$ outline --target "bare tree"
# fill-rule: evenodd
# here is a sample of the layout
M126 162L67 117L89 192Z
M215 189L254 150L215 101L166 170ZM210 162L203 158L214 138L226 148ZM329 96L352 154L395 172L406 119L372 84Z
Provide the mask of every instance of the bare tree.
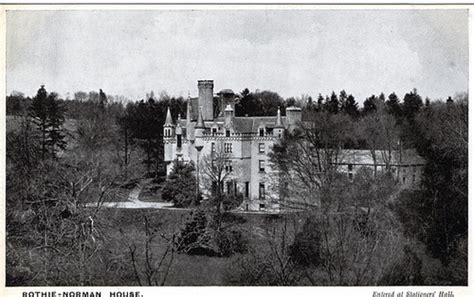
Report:
M399 128L393 115L388 114L387 109L383 101L378 100L375 102L376 110L364 117L360 122L360 128L359 132L362 139L365 139L374 163L374 174L377 174L377 165L379 162L383 162L387 171L389 171L394 160L393 160L395 151L401 147L399 147L400 135Z
M171 238L167 238L163 233L159 234L157 233L157 229L152 229L150 225L149 218L143 215L145 236L144 240L142 256L142 262L139 258L137 245L133 242L129 247L130 260L133 268L135 279L138 285L159 286L165 285L169 272L174 260L175 254L179 247L176 243L176 236L174 233ZM155 254L157 249L154 245L158 234L166 242L164 251L159 255Z
M346 140L351 137L352 126L349 117L345 115L313 112L315 113L308 115L308 120L292 133L288 133L281 142L274 145L273 151L270 155L274 170L278 174L273 178L278 186L277 192L283 197L282 202L284 207L308 209L306 208L321 205L321 192L330 187L338 174L338 162L345 157L343 147Z
M207 191L211 202L216 212L217 227L218 231L220 227L221 214L226 209L225 204L233 204L232 200L236 198L236 184L237 176L239 176L240 167L236 164L232 162L232 157L231 153L226 152L223 143L216 143L215 150L203 158L199 165L201 175L204 187Z

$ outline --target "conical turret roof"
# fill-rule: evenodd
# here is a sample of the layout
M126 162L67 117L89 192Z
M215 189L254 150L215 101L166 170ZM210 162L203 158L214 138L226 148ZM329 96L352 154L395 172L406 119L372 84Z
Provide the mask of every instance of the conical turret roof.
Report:
M166 118L164 126L173 126L173 125L170 109L168 106Z
M194 127L197 128L205 128L205 126L202 114L202 108L200 105L199 110L198 117L196 126Z

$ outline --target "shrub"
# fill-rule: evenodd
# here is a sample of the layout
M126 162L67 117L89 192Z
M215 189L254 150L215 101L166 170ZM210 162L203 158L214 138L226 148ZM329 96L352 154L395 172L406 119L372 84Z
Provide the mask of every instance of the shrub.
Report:
M422 275L422 261L412 249L406 244L403 249L404 254L401 260L392 264L384 273L381 279L378 284L384 286L394 286L401 285L405 286L420 285L424 285L424 279Z
M195 206L199 204L200 198L196 198L196 181L194 173L194 166L175 160L172 171L163 186L162 191L162 199L166 201L172 201L175 207L184 207Z
M304 267L314 267L318 266L321 262L320 251L320 236L319 225L317 219L313 217L309 217L311 218L306 219L301 232L297 233L294 243L289 247L290 258L296 265Z
M178 251L193 255L204 255L213 256L217 254L216 248L213 246L210 233L208 227L208 220L205 213L201 210L199 210L192 214L190 218L181 231L178 240Z
M228 257L234 254L239 253L243 253L247 251L247 241L243 238L242 233L238 230L227 230L216 233L216 240L217 246L219 250L219 254L224 257Z

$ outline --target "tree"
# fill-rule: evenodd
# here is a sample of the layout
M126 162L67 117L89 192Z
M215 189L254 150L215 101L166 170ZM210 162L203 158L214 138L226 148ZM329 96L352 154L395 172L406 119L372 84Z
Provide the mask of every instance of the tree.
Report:
M416 89L412 89L414 90L409 93L405 95L402 107L403 113L405 118L409 121L413 121L416 115L420 110L423 105L422 97L418 94Z
M404 226L407 233L425 243L430 253L441 260L446 265L455 259L465 261L462 257L463 253L457 253L458 244L467 238L468 174L468 94L461 94L451 103L433 102L415 118L414 134L417 135L415 146L418 152L426 161L423 174L422 187L421 191L404 194L399 201L398 214L402 220L409 216L417 219L412 222L405 222ZM465 275L462 282L467 282L467 276ZM411 223L416 224L415 228Z
M276 192L285 193L284 198L280 202L283 207L298 208L305 208L309 205L320 205L321 191L331 184L337 174L336 162L343 157L343 144L353 135L351 121L349 116L340 114L335 115L327 112L314 112L313 116L309 114L308 121L301 125L293 134L287 133L281 142L274 145L273 151L270 155L271 161L279 176L272 178L278 181Z
M334 91L331 94L330 98L326 102L325 110L330 113L335 114L337 114L339 111L339 101L337 96Z
M400 137L399 128L396 123L395 117L389 114L388 113L383 101L379 100L375 100L375 110L364 117L360 122L361 134L360 138L364 139L370 151L373 161L375 174L377 171L376 165L382 161L385 165L385 170L390 171L394 152L399 146ZM381 156L381 160L377 160L377 156ZM381 154L376 154L378 150Z
M215 212L215 220L217 232L220 230L222 219L222 214L226 209L226 204L235 205L234 200L241 198L236 191L236 178L238 175L239 169L236 165L232 163L231 155L225 152L223 143L216 143L216 149L210 154L203 157L199 166L203 184L206 187L209 194L209 202L211 207Z
M377 105L376 103L378 99L375 95L372 95L372 96L368 98L364 101L363 106L362 113L365 115L375 111L377 107Z
M358 118L360 113L358 108L358 104L353 96L354 95L349 95L342 106L341 107L341 111L346 114L350 116L352 119L356 119Z
M277 110L280 106L284 106L285 102L282 97L278 94L274 92L268 91L260 91L250 92L246 87L241 93L240 99L236 103L236 116L242 116L246 115L251 116L272 116L276 114Z
M65 150L67 144L64 139L65 135L62 127L65 120L64 115L65 111L61 104L58 102L56 93L51 93L47 98L47 104L49 128L48 137L46 143L50 148L50 152L55 157L60 150Z
M29 115L40 133L41 153L42 159L45 159L48 154L55 157L58 149L65 149L66 143L64 140L65 135L63 133L62 126L64 122L64 110L57 100L57 94L54 93L48 94L44 86L41 86L33 100L29 111Z
M385 103L387 107L387 112L392 115L399 121L402 117L403 112L402 111L402 106L401 108L400 102L396 94L394 92L389 95L388 99Z
M254 94L250 92L248 88L246 88L241 92L240 101L239 99L236 103L235 109L236 108L235 114L238 116L244 116L246 115L253 116L256 111L258 111L258 108L257 103L253 95Z
M9 115L23 115L27 110L31 100L29 97L27 99L22 92L14 91L10 94L10 95L6 97L6 114Z
M195 169L193 164L187 164L182 161L175 160L171 172L168 176L166 181L162 189L162 200L173 202L175 207L186 207L199 205L200 201L200 197L197 197L196 192L196 186Z
M159 172L159 165L163 158L162 154L163 150L163 145L162 141L163 137L163 127L165 119L166 111L165 107L156 103L152 98L146 101L141 101L135 104L127 106L127 112L130 117L130 127L132 136L138 144L145 151L146 157L145 161L147 168L147 173L150 174L153 165L155 168L155 174Z

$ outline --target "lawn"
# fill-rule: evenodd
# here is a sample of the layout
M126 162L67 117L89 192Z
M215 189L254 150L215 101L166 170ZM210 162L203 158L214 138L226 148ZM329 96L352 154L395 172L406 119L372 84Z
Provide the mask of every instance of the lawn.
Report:
M132 286L137 285L130 254L130 247L135 245L137 249L137 261L140 272L145 271L144 250L145 237L144 216L148 218L150 230L155 230L158 235L150 250L155 259L159 259L166 247L166 242L159 234L170 235L178 231L189 216L190 210L144 209L117 209L109 208L100 210L99 217L96 221L96 226L100 233L97 238L102 247L100 256L87 265L90 285L125 286ZM192 255L177 253L169 272L165 285L174 286L209 286L226 285L226 273L232 272L233 263L238 255L227 257L215 257ZM237 214L244 220L239 229L243 230L245 236L253 246L258 246L260 240L265 240L265 231L273 228L281 222L281 216L275 215L251 214ZM39 285L39 283L27 281L24 285ZM57 285L72 285L58 280Z

